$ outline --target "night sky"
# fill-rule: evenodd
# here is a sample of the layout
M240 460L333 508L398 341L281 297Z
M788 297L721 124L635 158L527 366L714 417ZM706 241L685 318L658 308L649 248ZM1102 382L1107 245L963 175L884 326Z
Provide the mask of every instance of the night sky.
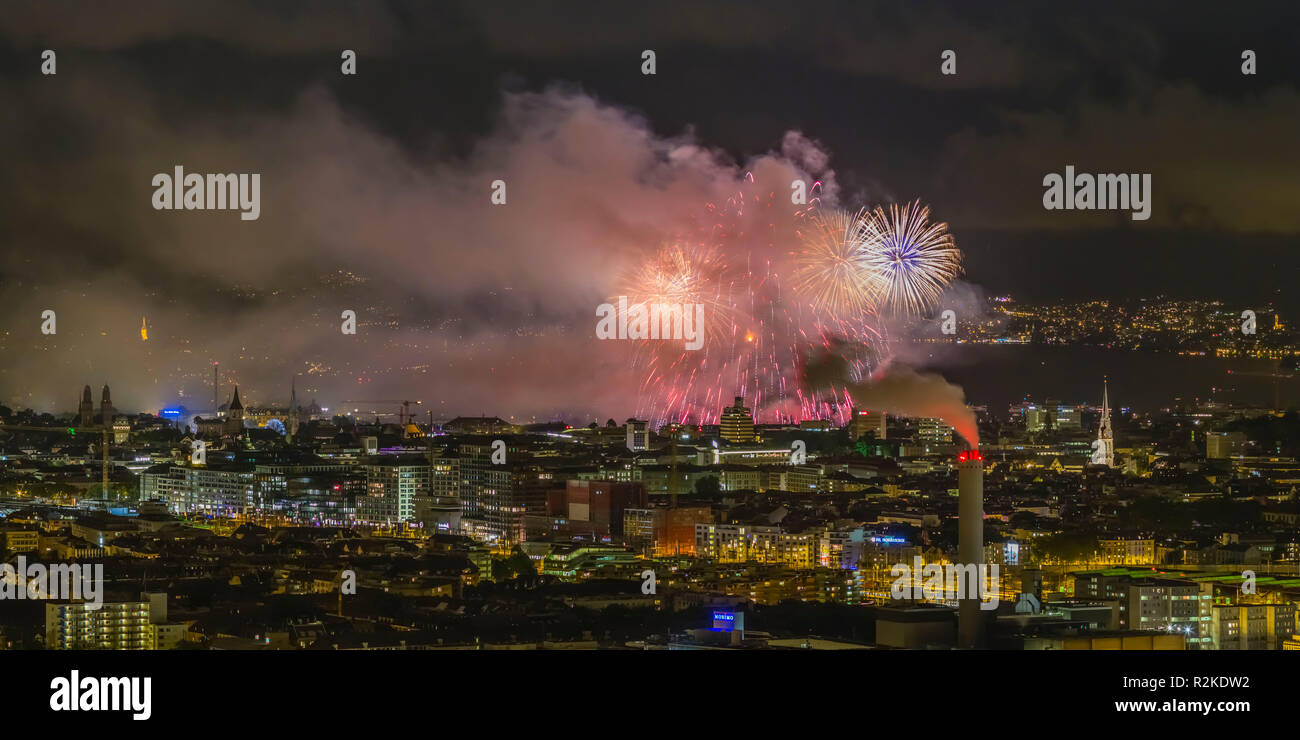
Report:
M921 198L952 228L973 290L1039 299L1174 295L1275 302L1294 311L1299 221L1300 50L1293 40L1300 10L1280 3L979 3L566 2L559 11L537 3L20 2L0 13L0 135L8 145L0 177L0 300L4 308L0 401L52 411L71 411L82 385L109 383L123 408L203 407L213 359L260 402L284 402L290 377L321 398L454 398L434 407L447 413L631 414L637 383L604 348L590 348L587 319L637 248L683 228L699 204L724 197L747 171L779 183L804 172L826 182L826 200L848 207ZM249 223L231 212L160 212L150 208L151 176L179 164L194 172L257 172L262 174L262 217ZM1042 177L1072 164L1081 172L1151 173L1154 189L1151 220L1132 222L1127 212L1046 211ZM364 325L354 345L342 345L337 328L341 308L357 309ZM492 211L487 185L499 176L509 184L511 205ZM39 334L44 308L58 310L58 338ZM358 75L339 74L342 49L357 50ZM58 75L40 75L41 50L57 51ZM957 75L938 73L943 49L957 52ZM1257 53L1258 75L1241 75L1243 49ZM658 55L655 76L640 74L644 48ZM149 343L137 337L142 315L152 328Z

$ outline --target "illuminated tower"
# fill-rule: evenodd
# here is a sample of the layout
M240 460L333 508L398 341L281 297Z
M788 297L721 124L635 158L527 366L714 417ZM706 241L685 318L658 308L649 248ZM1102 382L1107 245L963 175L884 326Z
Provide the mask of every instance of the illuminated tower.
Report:
M750 409L744 406L742 397L737 396L734 400L734 406L725 408L721 411L720 424L720 436L725 440L734 444L747 444L755 441L754 422Z
M1103 402L1097 440L1094 444L1094 453L1092 462L1096 464L1102 464L1108 467L1114 467L1114 444L1108 399L1108 382L1104 382Z
M82 397L79 408L79 418L80 426L84 427L88 427L92 425L94 420L94 408L91 387L87 384L83 390Z
M982 581L984 548L983 525L983 457L978 450L972 449L958 455L958 565L965 567L973 566ZM958 623L958 646L967 650L983 647L983 619L980 606L980 595L967 593L959 602Z
M109 386L105 385L102 391L100 411L101 420L101 424L106 427L111 427L113 422L114 410L111 400Z

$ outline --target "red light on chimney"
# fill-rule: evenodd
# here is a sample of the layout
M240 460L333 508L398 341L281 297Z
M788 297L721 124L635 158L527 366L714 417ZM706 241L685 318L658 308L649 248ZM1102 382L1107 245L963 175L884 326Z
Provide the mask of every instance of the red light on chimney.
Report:
M967 458L967 454L964 450L963 452L959 453L958 460L958 462L965 462Z

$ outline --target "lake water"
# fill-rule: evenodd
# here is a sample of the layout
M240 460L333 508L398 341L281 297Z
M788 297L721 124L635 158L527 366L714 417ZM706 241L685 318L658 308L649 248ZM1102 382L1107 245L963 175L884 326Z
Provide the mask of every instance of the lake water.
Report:
M1042 401L1049 397L1070 404L1101 402L1103 378L1109 377L1111 407L1128 407L1140 412L1169 406L1178 398L1212 399L1223 403L1271 406L1273 402L1273 379L1264 376L1231 374L1244 372L1269 373L1277 363L1269 360L1211 358L1110 350L1084 347L1039 347L1023 345L960 345L935 352L923 351L920 358L951 381L964 386L969 404L987 404L994 413L1029 396L1032 400ZM1300 378L1282 379L1277 384L1282 405L1295 408L1300 401Z

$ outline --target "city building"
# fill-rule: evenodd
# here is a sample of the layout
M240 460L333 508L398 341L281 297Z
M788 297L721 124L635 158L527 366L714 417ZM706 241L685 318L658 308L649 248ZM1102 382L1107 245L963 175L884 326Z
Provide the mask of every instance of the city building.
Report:
M873 416L869 411L855 408L850 411L849 433L852 440L857 441L872 432L877 440L885 440L887 436L887 425L886 414L882 411L877 413Z
M142 500L159 499L165 502L169 511L180 514L195 513L217 516L236 516L256 510L258 504L254 483L254 466L235 464L200 466L165 464L148 468L140 474L140 496Z
M696 524L714 522L712 510L707 507L688 507L674 508L661 507L649 508L628 508L624 510L623 541L629 547L639 552L656 556L696 555Z
M507 442L505 453L506 462L493 463L494 447L492 443L468 443L460 445L458 452L461 478L462 531L471 536L477 536L492 544L506 546L524 541L526 537L526 514L544 514L547 490L552 486L552 474L534 463L528 450L516 441Z
M1098 541L1101 552L1102 562L1113 565L1133 566L1157 564L1157 548L1155 540L1151 539L1104 539Z
M1250 603L1216 604L1210 608L1211 619L1209 626L1209 648L1217 650L1279 650L1296 635L1296 603Z
M816 549L821 537L813 532L794 533L786 532L776 526L699 523L695 525L696 539L695 547L697 556L723 563L739 563L754 562L762 564L776 564L794 568L811 568L815 565Z
M1242 432L1207 432L1205 436L1206 444L1206 458L1211 459L1226 459L1242 455L1245 451L1246 437Z
M748 444L756 441L754 419L751 411L748 407L744 406L743 397L737 396L734 400L733 406L724 408L721 413L719 425L721 438L733 444Z
M129 602L104 602L96 609L82 602L46 602L45 607L45 649L61 650L155 650L155 633L150 615L151 601L145 600Z
M916 436L917 441L921 443L948 444L953 443L954 428L940 419L923 417L916 420L918 426Z
M624 535L625 513L628 509L644 509L649 502L645 486L640 483L622 483L610 481L568 480L564 488L547 492L545 510L541 515L528 515L530 540L534 534L569 539L581 537L590 541L605 542L622 539Z
M630 451L636 452L648 449L649 445L649 422L635 419L628 419L626 423L627 447Z
M420 499L426 497L430 489L431 466L427 461L415 456L393 456L383 458L365 466L366 476L366 492L357 502L357 518L364 522L389 525L416 520Z

